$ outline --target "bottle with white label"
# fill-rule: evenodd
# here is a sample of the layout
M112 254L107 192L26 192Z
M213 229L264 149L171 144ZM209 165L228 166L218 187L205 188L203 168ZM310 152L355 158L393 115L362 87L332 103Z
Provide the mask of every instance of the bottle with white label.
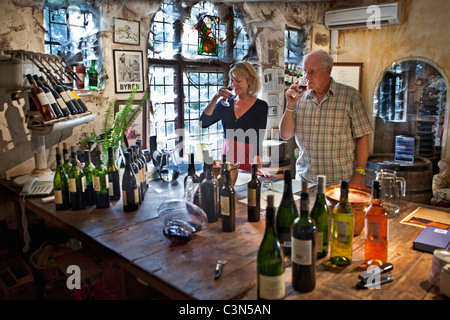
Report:
M333 209L332 213L330 239L331 237L330 246L330 258L332 263L339 266L349 265L352 261L352 247L354 231L354 213L348 201L349 186L346 181L341 180L340 185L340 200Z
M231 183L230 170L230 165L231 164L227 163L225 171L225 181L223 186L220 191L220 195L222 223L222 231L227 232L235 232L235 221L236 217L235 206L235 191Z
M329 236L329 220L330 218L325 198L325 194L326 178L324 175L318 175L317 180L316 199L310 213L312 218L316 225L317 229L317 258L322 258L328 255Z
M308 184L306 181L302 181L302 188L300 204L300 216L294 222L292 229L292 237L291 242L292 246L291 250L292 270L292 285L294 289L300 292L309 292L315 289L316 251L316 239L317 229L313 220L311 219L309 211L309 203Z
M109 190L109 186L108 171L102 159L102 147L99 145L97 145L96 153L97 155L97 162L96 166L93 170L93 183L95 194L95 198L96 198L95 202L97 208L106 208L110 206Z
M85 208L85 192L84 194L85 186L85 177L82 171L78 166L77 162L77 156L74 145L71 148L71 159L72 165L68 175L69 181L69 191L71 207L72 210L81 210Z
M139 206L139 201L140 195L139 197L138 181L134 172L132 168L131 159L131 155L129 152L125 152L124 154L126 162L125 163L125 168L124 173L122 179L122 196L123 208L125 212L128 212L138 210Z
M60 149L58 146L56 149L56 162L57 166L55 172L53 183L55 202L55 210L65 210L70 208L69 184L68 176L67 175L63 168L61 158Z
M275 225L275 220L274 195L267 195L266 222L266 227L264 236L258 251L257 260L257 291L258 299L269 300L274 300L283 299L285 296L285 277L284 254L277 236Z

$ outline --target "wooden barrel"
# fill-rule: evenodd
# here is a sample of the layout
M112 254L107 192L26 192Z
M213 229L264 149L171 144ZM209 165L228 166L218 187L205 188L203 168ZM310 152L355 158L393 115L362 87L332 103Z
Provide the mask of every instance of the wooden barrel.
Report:
M398 177L403 177L406 181L406 196L401 199L417 203L429 204L432 197L432 181L433 175L432 168L433 166L431 160L421 157L415 157L414 162L410 164L404 163L399 163L394 161L394 154L375 154L369 156L366 168L365 185L371 189L372 180L376 179L376 170L383 169L395 170Z

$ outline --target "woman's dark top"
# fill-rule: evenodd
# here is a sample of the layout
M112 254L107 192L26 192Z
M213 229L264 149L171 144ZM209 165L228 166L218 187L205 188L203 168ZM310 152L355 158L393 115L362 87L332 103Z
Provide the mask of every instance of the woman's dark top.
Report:
M257 99L253 106L238 119L237 120L234 111L234 100L235 96L228 99L230 106L228 107L224 106L219 99L211 116L208 116L203 112L200 118L202 128L206 128L221 120L224 133L223 134L225 140L234 139L235 143L235 148L239 152L244 151L239 147L242 143L251 145L253 149L253 156L256 155L262 156L262 144L264 137L267 123L268 109L268 105L264 100ZM246 162L246 167L251 164L251 158L246 156ZM226 132L231 129L233 132ZM256 143L256 149L254 146Z

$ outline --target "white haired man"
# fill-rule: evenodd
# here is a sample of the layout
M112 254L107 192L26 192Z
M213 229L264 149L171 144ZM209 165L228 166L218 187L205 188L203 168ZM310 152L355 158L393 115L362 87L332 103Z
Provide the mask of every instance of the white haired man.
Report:
M286 140L294 136L299 149L299 156L296 163L296 179L303 179L313 183L320 174L326 175L328 184L339 184L341 179L353 184L364 186L364 180L365 170L369 153L369 135L373 132L360 93L352 87L335 82L331 75L333 60L329 54L322 50L315 50L304 57L303 69L307 82L307 88L301 92L299 83L295 83L286 91L287 107L280 123L280 135L282 139Z

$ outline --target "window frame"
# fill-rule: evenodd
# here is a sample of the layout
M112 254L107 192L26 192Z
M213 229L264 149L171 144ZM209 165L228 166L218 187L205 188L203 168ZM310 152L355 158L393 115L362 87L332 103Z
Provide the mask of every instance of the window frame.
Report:
M175 121L175 129L184 134L175 137L175 146L182 142L186 142L186 131L181 129L185 129L185 105L190 102L184 95L184 72L191 70L206 72L221 72L223 75L223 85L227 86L229 82L228 73L232 64L236 61L234 55L234 20L240 17L235 17L232 6L226 6L226 19L224 19L226 26L225 62L217 56L200 55L198 59L185 58L182 51L183 43L178 48L178 50L173 59L161 59L148 56L149 75L151 67L169 67L174 68L174 93L176 97L174 101ZM183 36L183 21L177 20L173 23L174 31L174 43L180 43ZM180 148L178 156L182 157L185 155L184 148ZM158 142L165 140L165 137L159 137ZM153 25L156 14L151 23L151 30L153 29ZM213 3L216 7L223 4ZM200 116L202 112L200 105ZM151 44L152 39L148 38ZM187 20L191 17L185 17ZM151 79L149 79L152 87ZM170 46L170 41L167 42Z

